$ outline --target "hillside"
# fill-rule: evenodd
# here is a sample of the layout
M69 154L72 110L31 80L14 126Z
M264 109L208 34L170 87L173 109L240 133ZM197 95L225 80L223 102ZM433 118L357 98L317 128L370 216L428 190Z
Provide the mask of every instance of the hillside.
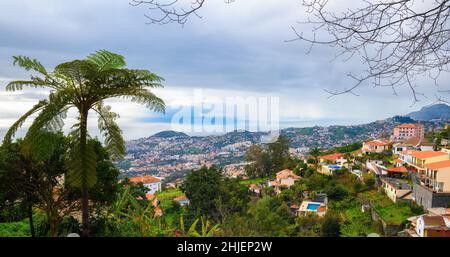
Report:
M410 117L416 120L423 121L429 121L435 119L449 120L450 118L450 106L446 104L436 104L434 105L428 106L421 108L421 110L407 114L406 116Z

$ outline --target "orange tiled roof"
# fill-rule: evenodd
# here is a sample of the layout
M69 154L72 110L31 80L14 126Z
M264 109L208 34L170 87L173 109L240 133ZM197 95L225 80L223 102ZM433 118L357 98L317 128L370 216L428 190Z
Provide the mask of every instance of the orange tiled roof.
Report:
M415 128L419 127L419 124L399 124L401 125L397 125L396 128Z
M373 141L368 141L363 143L367 145L378 146L385 146L389 144L389 143L384 141L378 140L371 140Z
M185 201L189 199L184 195L177 197L172 200L176 201Z
M406 162L400 159L394 159L394 160L395 163L399 163L402 164Z
M446 161L442 161L428 164L425 165L426 168L435 170L438 169L450 167L450 160L444 160Z
M270 184L273 186L280 186L280 182L279 184L275 179L274 181L270 181Z
M148 183L152 183L161 182L161 180L152 176L148 175L144 175L146 176L136 177L134 177L130 178L130 181L134 183L138 183L141 182L145 184Z
M333 153L335 154L331 154L318 157L321 159L323 159L333 161L335 161L339 159L344 157L344 154L340 153Z
M320 206L317 210L317 212L324 212L328 209L324 206Z
M402 172L407 172L407 169L405 167L401 166L402 167L395 167L387 168L387 171L390 172L400 172L404 173Z
M427 158L436 157L440 156L447 155L447 153L436 151L415 151L410 154L410 155L414 157L422 159Z
M156 197L155 196L154 194L146 194L146 196L147 200L151 201L152 200Z
M292 204L290 207L290 208L295 209L299 209L299 206L295 204Z
M297 175L293 172L293 171L289 169L286 169L281 171L276 174L277 179L285 179L291 177L295 179L299 179L301 177Z
M255 184L250 184L249 187L251 189L258 189L261 187Z

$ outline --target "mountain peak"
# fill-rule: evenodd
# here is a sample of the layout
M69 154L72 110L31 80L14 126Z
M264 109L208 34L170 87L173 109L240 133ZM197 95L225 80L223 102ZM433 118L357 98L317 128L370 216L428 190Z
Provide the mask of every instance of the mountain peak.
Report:
M419 111L413 112L410 113L405 116L407 116L416 120L427 121L434 119L441 119L446 120L450 119L450 106L446 104L442 103L443 104L436 104L429 106L422 107Z
M182 137L184 138L189 137L188 135L182 132L172 131L173 130L169 130L165 131L162 131L155 134L150 137L157 138L167 138Z

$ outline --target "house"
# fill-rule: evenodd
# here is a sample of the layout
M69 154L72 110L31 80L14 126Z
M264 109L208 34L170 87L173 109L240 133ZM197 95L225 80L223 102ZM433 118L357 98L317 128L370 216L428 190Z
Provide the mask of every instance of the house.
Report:
M312 201L306 200L302 202L297 212L297 215L301 215L305 216L309 214L310 213L314 213L322 217L326 214L327 210L327 205L324 203L316 201Z
M393 202L408 201L412 200L412 188L406 181L399 179L387 177L382 177L381 179L382 185L381 187L385 193Z
M421 178L424 183L424 185L438 192L450 192L450 160L446 160L444 161L436 162L428 164L425 164L426 171Z
M408 145L400 142L396 142L398 143L394 143L392 147L392 153L397 155L401 152L409 150Z
M173 199L176 202L180 204L180 206L190 205L189 204L190 202L188 198L184 195L177 197Z
M362 151L364 154L373 153L381 153L388 150L390 143L391 142L380 140L373 140L369 141L363 142Z
M134 183L143 183L144 187L146 187L148 191L148 193L153 194L154 194L157 192L161 191L161 180L155 177L147 175L143 176L130 178L130 181Z
M412 237L450 237L450 215L441 215L425 214L417 217L413 217L407 220L411 220L411 228L406 231Z
M412 138L405 139L400 142L394 144L393 148L393 152L394 154L398 154L403 151L411 150L426 151L433 151L433 144L426 139L425 137L421 138L416 137L412 137Z
M320 163L326 163L339 164L343 165L346 161L344 158L344 154L340 153L333 153L335 154L330 154L322 156L319 157Z
M295 182L296 181L301 178L301 177L295 174L292 170L286 169L281 171L276 174L276 179L273 181L269 181L269 186L279 187L282 186L291 187Z
M410 150L406 151L400 152L399 159L405 162L409 166L417 173L421 173L425 172L425 165L431 163L449 160L449 154L441 151L423 151Z
M334 174L337 170L341 170L343 167L343 166L335 164L321 164L318 170L319 173L330 176Z
M407 163L406 162L402 160L397 158L398 159L394 159L393 161L395 166L398 167L405 167L403 166Z
M319 157L320 162L318 172L326 175L330 175L334 174L336 170L338 170L342 169L347 161L344 157L344 154L340 153L333 153L335 154L330 154L322 156Z
M407 139L415 137L419 138L423 138L424 136L424 128L423 124L418 123L416 124L401 124L394 127L392 135L392 139L396 140L400 140Z
M256 194L260 194L263 187L262 185L256 184L250 184L249 186L249 190L254 193Z
M449 154L444 151L423 151L410 150L406 151L400 152L399 159L405 162L411 174L413 181L413 200L419 205L425 208L446 207L450 201L450 189L448 186L450 183L450 161Z

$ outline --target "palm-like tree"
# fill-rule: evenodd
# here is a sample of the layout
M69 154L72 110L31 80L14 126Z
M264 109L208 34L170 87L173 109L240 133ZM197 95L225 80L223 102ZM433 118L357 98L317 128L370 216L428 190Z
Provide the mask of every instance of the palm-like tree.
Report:
M83 236L88 236L89 232L88 189L96 183L96 158L93 146L88 142L88 117L90 110L98 114L98 127L105 140L105 146L113 158L121 157L126 152L122 132L116 121L119 115L111 111L110 106L103 104L106 99L118 97L129 99L134 102L144 104L153 111L164 112L165 108L164 102L147 89L161 87L162 78L147 70L131 69L125 68L126 63L123 56L104 50L100 50L81 60L75 60L57 65L52 72L48 72L39 61L23 56L14 56L14 64L28 71L34 71L39 75L31 75L29 80L12 81L5 88L10 91L20 90L24 87L41 88L51 89L48 99L39 101L35 106L16 121L9 130L4 139L4 143L9 143L16 132L26 119L35 113L39 113L28 130L25 139L32 151L47 151L40 146L44 139L41 131L58 131L62 129L68 110L74 107L78 112L78 119L71 129L70 136L72 140L66 163L68 171L65 179L73 186L81 188Z
M315 161L315 168L316 172L318 170L319 158L319 157L321 153L320 149L317 147L315 147L311 149L309 153L314 159Z

